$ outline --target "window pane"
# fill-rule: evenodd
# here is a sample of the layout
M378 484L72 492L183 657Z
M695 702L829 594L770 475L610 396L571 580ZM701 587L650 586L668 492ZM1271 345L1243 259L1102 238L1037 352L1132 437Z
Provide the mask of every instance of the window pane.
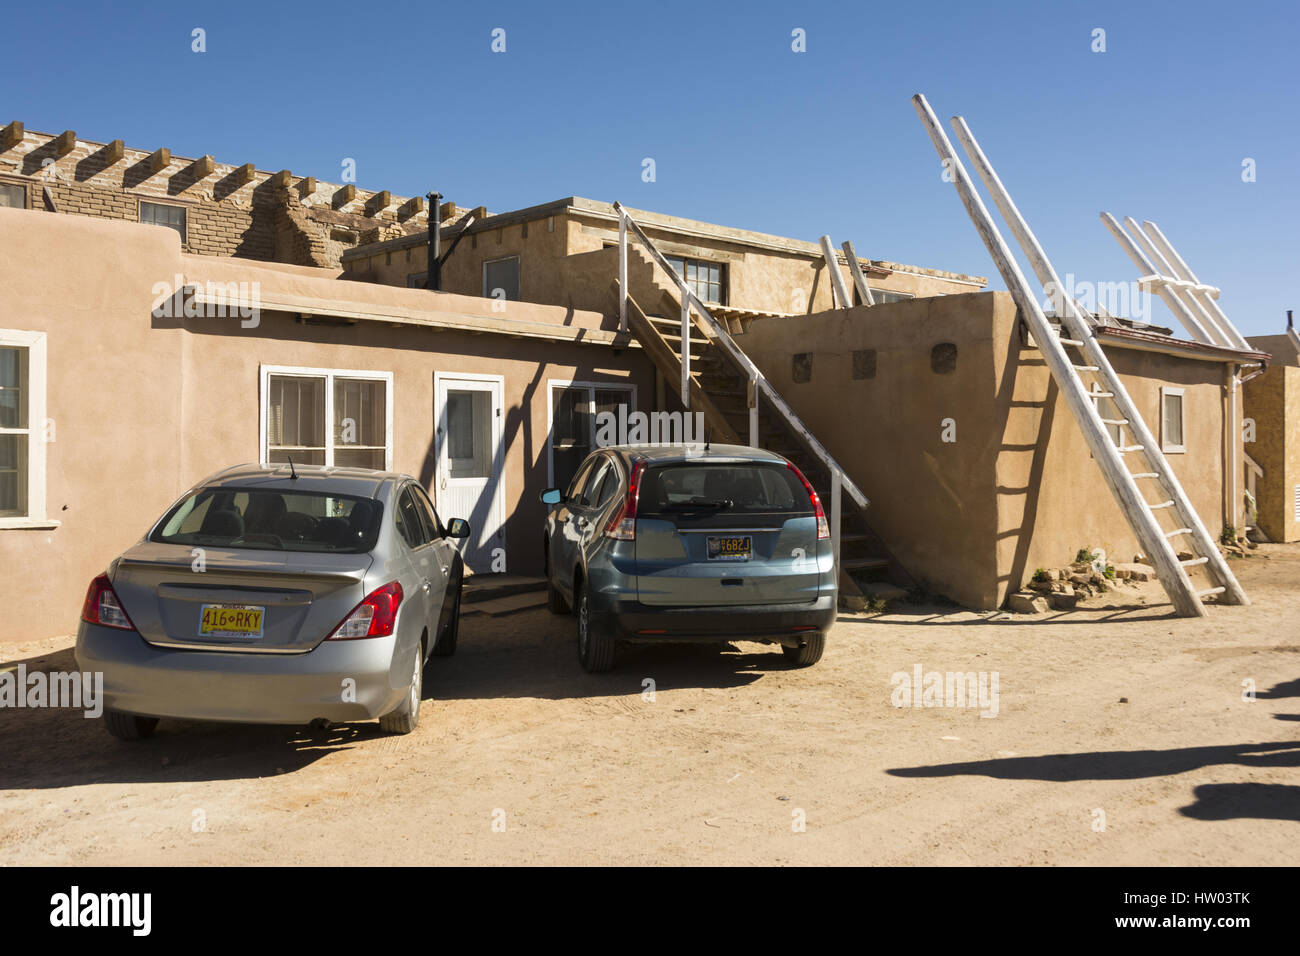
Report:
M520 283L519 276L520 262L517 257L505 260L484 263L484 296L499 298L503 292L505 300L518 301L520 297Z
M24 435L5 434L0 436L0 516L12 517L26 515L27 511L27 451L28 437Z
M9 428L27 428L26 411L23 391L25 387L27 349L9 347L0 348L0 427Z
M179 233L183 243L185 239L185 209L181 207L145 202L141 202L140 213L141 222L165 226L173 229Z
M0 184L0 207L21 208L26 208L26 191L24 186L17 184Z
M380 381L349 379L334 379L334 421L335 464L382 468L384 463L386 412L386 383ZM378 460L378 466L367 463Z
M1168 394L1164 395L1164 406L1163 441L1166 446L1183 446L1183 421L1182 410L1183 404L1181 395Z
M270 461L284 462L290 454L295 462L324 464L325 434L324 409L325 379L294 376L271 376L269 390L269 405L267 413L268 452Z
M484 390L449 390L447 401L447 444L451 478L485 478L491 476L491 394Z

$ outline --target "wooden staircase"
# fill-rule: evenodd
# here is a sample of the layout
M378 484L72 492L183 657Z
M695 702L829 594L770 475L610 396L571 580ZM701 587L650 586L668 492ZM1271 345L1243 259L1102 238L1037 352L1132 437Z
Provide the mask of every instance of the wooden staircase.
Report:
M818 492L828 517L832 521L833 467L837 467L820 446L787 404L784 410L771 401L759 401L750 372L736 358L743 354L732 334L715 321L711 324L692 310L692 326L689 338L691 411L703 412L711 441L728 444L751 445L751 409L757 401L757 446L784 456L798 466ZM917 585L868 524L864 508L851 494L842 494L841 518L838 530L840 603L860 607L874 584L890 583L910 590ZM681 381L683 364L681 302L665 289L656 309L670 314L647 314L630 294L627 298L627 318L630 331L668 382ZM618 294L617 279L612 290Z

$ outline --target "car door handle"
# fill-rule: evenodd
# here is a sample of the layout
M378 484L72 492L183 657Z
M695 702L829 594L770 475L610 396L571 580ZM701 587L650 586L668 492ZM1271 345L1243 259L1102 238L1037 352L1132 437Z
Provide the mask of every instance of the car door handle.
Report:
M430 590L431 586L430 582L426 580L422 584L422 589L426 591Z

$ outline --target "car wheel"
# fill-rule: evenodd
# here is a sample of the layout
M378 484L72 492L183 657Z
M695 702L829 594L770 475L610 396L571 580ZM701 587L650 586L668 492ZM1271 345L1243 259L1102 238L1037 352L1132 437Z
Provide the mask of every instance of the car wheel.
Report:
M822 632L811 633L798 648L782 645L782 652L788 662L797 667L803 667L810 666L818 662L822 656L824 649L825 637Z
M447 657L454 655L457 646L463 576L463 572L458 568L454 579L448 586L439 623L439 632L432 652L434 656Z
M117 739L131 741L144 739L153 735L159 721L157 717L147 717L128 714L109 709L104 712L105 726L109 733Z
M422 648L417 648L413 673L410 686L401 704L391 712L378 718L381 730L394 734L409 734L416 728L419 718L419 709L422 696L422 675L423 671Z
M610 670L614 661L616 642L600 625L593 626L590 610L588 593L584 583L576 586L575 600L578 629L578 653L580 662L585 670L591 673L598 673Z

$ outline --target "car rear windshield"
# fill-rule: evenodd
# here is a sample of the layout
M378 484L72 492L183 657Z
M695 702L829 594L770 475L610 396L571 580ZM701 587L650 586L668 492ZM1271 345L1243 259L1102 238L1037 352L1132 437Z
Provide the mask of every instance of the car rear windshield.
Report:
M379 533L382 503L369 498L295 490L289 491L221 487L200 489L181 500L157 527L149 539L155 542L210 547L340 553L363 553L372 549Z
M650 467L645 473L638 499L638 516L693 520L709 516L730 517L768 515L805 516L814 514L809 496L794 472L781 463L746 462L738 463L686 463Z

